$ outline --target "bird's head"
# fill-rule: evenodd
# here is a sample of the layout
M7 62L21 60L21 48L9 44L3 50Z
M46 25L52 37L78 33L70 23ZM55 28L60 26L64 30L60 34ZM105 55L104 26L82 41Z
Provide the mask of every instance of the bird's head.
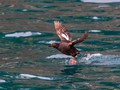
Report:
M59 46L59 43L53 43L49 46L56 48L60 47Z

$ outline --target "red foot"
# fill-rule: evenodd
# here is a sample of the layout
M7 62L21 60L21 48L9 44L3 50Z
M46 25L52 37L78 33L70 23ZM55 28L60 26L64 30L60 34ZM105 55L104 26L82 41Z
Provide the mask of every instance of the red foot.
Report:
M70 63L71 65L75 65L77 63L76 58L77 57L73 57L72 61Z

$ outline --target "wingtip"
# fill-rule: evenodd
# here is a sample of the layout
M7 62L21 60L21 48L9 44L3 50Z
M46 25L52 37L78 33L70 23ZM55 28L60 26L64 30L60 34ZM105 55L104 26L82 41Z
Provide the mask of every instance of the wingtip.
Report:
M88 32L85 32L84 36L85 35L87 38L88 36Z
M58 21L54 21L54 25L56 29L57 28L63 23L61 23Z
M82 38L83 38L83 42L88 36L88 32L85 32Z

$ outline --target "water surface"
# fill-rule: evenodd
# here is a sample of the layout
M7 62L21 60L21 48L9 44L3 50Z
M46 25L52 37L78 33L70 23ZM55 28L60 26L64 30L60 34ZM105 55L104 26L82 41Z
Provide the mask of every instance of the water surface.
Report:
M0 90L61 90L65 89L70 90L119 90L120 88L120 30L120 0L97 0L99 1L91 0L33 0L1 0L0 3ZM62 22L73 36L73 39L75 39L82 36L86 31L89 32L89 36L87 40L80 44L76 45L77 49L81 50L81 54L77 56L77 65L70 65L71 57L62 54L58 51L48 46L53 42L60 42L60 40L56 34L54 30L53 21L58 20Z

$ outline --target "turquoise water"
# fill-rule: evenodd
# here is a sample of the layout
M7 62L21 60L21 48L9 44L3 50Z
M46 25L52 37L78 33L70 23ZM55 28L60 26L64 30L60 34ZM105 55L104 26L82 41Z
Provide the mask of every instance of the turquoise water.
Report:
M120 15L120 1L118 0L95 0L36 0L1 0L0 3L0 90L65 90L63 89L70 90L120 90ZM49 45L53 42L60 42L60 40L56 34L54 30L53 21L58 20L62 22L66 26L73 37L75 39L82 36L85 31L89 32L89 36L86 41L80 44L76 45L77 49L81 50L81 54L77 56L77 65L71 65L69 64L71 57L62 54L58 51L53 48L50 48Z

